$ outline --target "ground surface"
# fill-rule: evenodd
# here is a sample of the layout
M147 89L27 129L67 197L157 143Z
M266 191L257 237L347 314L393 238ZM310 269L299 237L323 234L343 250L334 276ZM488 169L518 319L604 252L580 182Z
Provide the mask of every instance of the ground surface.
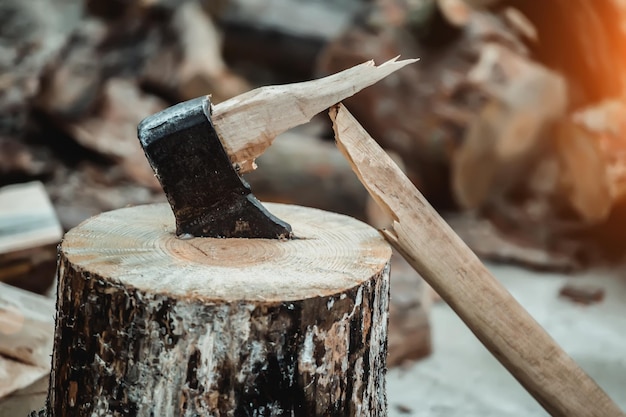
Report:
M487 351L451 310L443 302L434 306L431 315L434 349L433 355L404 369L396 368L388 372L389 416L468 417L535 417L548 415L521 387ZM626 410L626 272L590 272L580 276L571 277L553 274L539 274L512 267L490 266L491 270L507 287L518 300L557 341L607 392L622 408ZM558 296L560 289L568 282L588 284L605 289L605 299L597 304L584 306Z

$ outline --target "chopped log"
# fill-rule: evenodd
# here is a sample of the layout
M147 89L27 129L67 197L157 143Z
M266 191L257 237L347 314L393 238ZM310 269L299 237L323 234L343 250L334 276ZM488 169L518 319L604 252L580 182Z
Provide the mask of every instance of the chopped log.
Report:
M583 224L590 225L599 223L607 219L613 206L615 199L611 192L616 184L609 181L608 172L608 164L601 150L600 145L593 135L568 120L563 120L555 129L554 143L556 156L558 158L560 167L559 190L562 197L582 220Z
M136 138L137 125L146 115L157 112L166 107L166 103L155 97L142 93L134 82L124 79L112 78L103 83L103 88L101 101L96 111L92 114L77 121L71 121L64 123L64 127L78 143L100 154L119 162L118 167L123 171L125 179L155 190L161 189L153 173Z
M540 271L549 271L570 272L582 269L581 261L578 257L581 247L581 243L569 242L569 246L563 243L556 247L539 247L536 243L520 238L514 239L515 231L510 231L503 225L496 226L488 219L478 216L473 212L465 212L463 213L449 213L444 216L445 220L451 227L472 250L481 259L499 263L516 264L528 269ZM524 222L516 226L521 227L529 222Z
M49 148L39 145L28 145L19 140L0 137L0 184L4 185L7 184L23 182L33 178L49 175L54 169L57 162L54 159Z
M211 101L217 103L247 91L251 88L244 79L231 72L223 61L221 50L221 37L213 22L197 2L188 2L179 7L174 17L173 23L176 30L181 36L180 47L182 51L182 61L178 70L178 92L181 99L188 100L211 92Z
M622 98L604 101L577 111L571 116L572 129L577 135L568 141L566 137L561 137L559 143L567 154L562 157L570 163L565 164L568 172L568 185L572 186L579 181L584 181L580 177L583 173L587 173L582 190L576 190L578 201L588 199L587 204L594 206L604 203L606 198L605 190L608 186L611 203L615 204L626 199L626 104ZM573 149L569 149L569 141L574 142ZM599 202L592 202L593 198L598 198ZM594 185L597 189L591 189Z
M386 416L385 368L390 248L374 229L352 218L309 208L268 204L268 209L291 224L297 238L292 240L180 238L174 236L174 219L169 207L164 204L127 208L101 214L67 233L60 249L58 311L47 416L135 415L220 416L233 415Z
M485 102L488 93L482 86L471 83L467 76L475 66L482 49L490 45L499 45L526 60L526 46L509 31L498 17L487 13L469 10L467 16L458 19L465 22L461 28L449 24L437 9L434 2L415 2L403 9L393 5L400 2L379 2L380 11L366 23L359 22L327 46L320 56L318 67L322 75L352 66L367 57L382 60L399 55L421 58L420 66L412 66L387 78L385 82L377 83L355 97L343 101L365 128L387 150L393 150L402 156L408 176L437 208L450 208L455 205L450 188L450 161L462 140L465 131ZM515 79L499 80L493 79L494 83L515 84Z
M96 107L101 96L102 84L105 80L101 52L97 51L97 46L103 43L106 37L107 28L103 23L89 18L75 31L71 35L55 59L51 61L42 77L41 84L34 101L35 107L58 120L76 120L88 115Z
M26 2L18 0L5 0L0 3L0 42L3 46L0 50L0 72L2 76L0 82L0 136L7 135L21 137L29 124L29 114L32 99L38 94L41 76L46 72L48 64L54 59L70 34L81 22L80 16L82 7L81 2L51 2L44 0L37 0Z
M0 374L3 378L0 378L0 399L4 398L17 390L27 387L44 376L49 373L49 369L38 367L0 356Z
M483 48L478 62L467 75L468 82L489 95L487 102L469 125L462 143L455 152L451 163L452 187L457 201L463 208L476 208L485 206L487 201L500 199L503 195L526 181L528 172L532 172L548 146L546 135L549 127L566 114L567 94L565 80L557 74L512 52L507 48L497 45L488 45Z
M355 0L304 2L297 0L269 0L263 1L230 0L222 2L224 6L213 12L224 34L224 55L238 70L246 72L247 78L262 84L304 80L312 78L316 58L321 49L345 30L357 14L367 6L367 2ZM215 0L202 2L207 6L215 8ZM267 77L269 73L272 79L259 80L259 75Z
M62 238L62 230L53 208L43 186L39 181L30 183L10 185L0 188L0 282L10 283L15 286L41 293L47 290L53 280L56 263L56 246Z
M0 285L0 398L27 386L49 373L54 329L54 300L1 283Z
M570 103L574 108L605 99L623 96L626 86L624 71L626 64L625 36L622 27L626 14L626 8L623 2L616 0L601 0L590 3L584 0L554 0L541 4L517 0L506 0L501 3L515 7L527 17L535 26L540 42L530 46L537 60L565 75L569 80L574 94Z
M496 279L489 272L476 256L448 226L410 181L341 104L330 109L338 145L371 195L394 219L392 228L381 231L385 237L452 308L485 346L552 416L565 417L621 417L625 415L604 391L574 362Z
M140 84L150 90L173 101L188 100L204 94L212 94L212 102L220 102L251 89L245 80L232 72L226 65L222 57L222 37L216 28L213 20L197 1L184 1L168 4L172 16L168 16L166 25L160 24L157 30L163 36L158 46L149 46L155 36L149 34L144 41L151 50L146 56L147 60L139 75ZM159 6L152 2L149 7Z
M0 400L0 416L18 416L23 417L28 415L34 409L40 409L44 406L46 397L49 378L49 373L35 382L22 389L15 391L6 398Z
M133 168L142 173L147 172L145 159L141 164L133 167L126 164L111 166L84 161L76 168L71 170L63 166L58 169L55 176L46 186L57 211L59 220L64 230L69 230L88 218L104 211L108 211L123 207L144 204L157 203L166 201L163 191L150 189L132 182L128 180L129 172L128 168Z
M0 355L13 359L25 364L36 366L49 370L54 328L53 326L55 311L54 300L46 297L5 284L0 283L0 336Z

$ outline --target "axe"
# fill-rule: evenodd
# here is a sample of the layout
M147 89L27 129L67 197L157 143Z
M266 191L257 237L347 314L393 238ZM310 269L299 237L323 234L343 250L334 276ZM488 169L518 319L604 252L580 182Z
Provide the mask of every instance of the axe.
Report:
M138 136L150 163L163 187L176 219L176 232L178 236L287 239L293 238L290 226L267 211L254 196L249 186L239 175L255 168L254 160L268 148L276 136L290 128L307 122L318 113L330 107L338 146L350 162L354 171L375 200L395 219L392 228L380 232L408 261L454 310L485 346L551 415L561 417L624 417L623 413L607 395L562 349L491 274L473 253L451 229L387 155L339 102L416 60L398 61L394 59L378 66L368 62L319 80L280 86L262 87L213 106L207 96L179 104L147 118L139 125Z

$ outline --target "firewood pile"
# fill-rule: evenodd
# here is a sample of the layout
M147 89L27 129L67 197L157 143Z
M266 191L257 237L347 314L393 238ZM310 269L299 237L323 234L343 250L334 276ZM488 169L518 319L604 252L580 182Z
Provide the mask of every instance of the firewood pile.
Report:
M43 182L65 231L100 211L165 200L136 138L136 126L141 119L176 102L210 93L217 103L259 85L299 81L333 73L370 59L381 62L399 55L420 61L346 101L347 107L382 146L392 154L412 180L470 246L483 258L520 263L533 268L566 270L619 259L624 255L619 228L626 219L622 202L626 193L626 112L624 101L626 44L622 30L626 9L619 1L552 0L548 2L432 0L330 0L311 2L299 0L150 1L6 0L0 3L0 186L37 180ZM332 131L324 117L276 142L258 161L261 168L247 176L260 199L307 205L349 214L382 228L386 222L331 141Z
M624 42L618 27L624 19L624 9L618 2L604 1L593 3L556 1L537 3L509 1L474 2L438 1L411 7L388 1L369 17L368 24L354 26L326 47L320 59L322 70L331 72L373 55L381 59L399 54L421 57L421 63L397 74L394 80L376 85L345 103L382 145L402 156L411 179L439 210L447 212L449 221L477 253L487 258L518 262L535 268L565 270L621 257L618 234L611 232L621 220L624 180L623 88L623 58Z
M298 1L149 1L8 0L0 3L0 85L0 185L36 180L43 181L66 231L93 214L129 205L163 201L163 195L136 141L136 125L142 118L173 103L211 92L216 103L262 84L298 81L335 72L369 59L381 61L397 56L420 57L421 61L345 102L366 128L388 150L398 156L411 179L480 256L549 269L568 269L622 257L618 235L612 231L623 221L621 203L626 192L626 145L624 141L624 36L620 30L626 12L620 2L609 0L595 2L555 0L539 4L517 1L403 0L302 2ZM267 172L257 171L249 177L261 198L312 205L350 214L378 225L380 220L369 216L367 196L343 163L321 138L330 138L329 126L321 122L293 138L307 136L302 147L277 140L275 155L291 155L290 165L277 163L269 151ZM310 163L306 155L321 155L321 164ZM307 162L306 175L295 175Z

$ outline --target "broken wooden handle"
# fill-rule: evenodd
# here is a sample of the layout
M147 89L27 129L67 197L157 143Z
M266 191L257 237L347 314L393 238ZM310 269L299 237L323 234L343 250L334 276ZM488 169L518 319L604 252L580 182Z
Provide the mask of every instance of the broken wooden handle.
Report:
M318 113L416 60L399 61L395 58L377 66L371 61L320 79L300 83L263 87L240 95L213 107L207 96L180 103L147 118L138 126L138 136L148 159L168 198L176 219L176 234L198 237L293 238L291 227L268 212L252 193L248 184L238 175L255 169L254 159L268 148L276 136L292 127L305 123Z
M385 237L452 308L487 348L553 417L623 417L624 413L590 377L580 368L492 275L475 255L444 221L391 159L341 104L330 109L338 147L350 162L354 171L376 201L394 220L392 229L383 231Z

